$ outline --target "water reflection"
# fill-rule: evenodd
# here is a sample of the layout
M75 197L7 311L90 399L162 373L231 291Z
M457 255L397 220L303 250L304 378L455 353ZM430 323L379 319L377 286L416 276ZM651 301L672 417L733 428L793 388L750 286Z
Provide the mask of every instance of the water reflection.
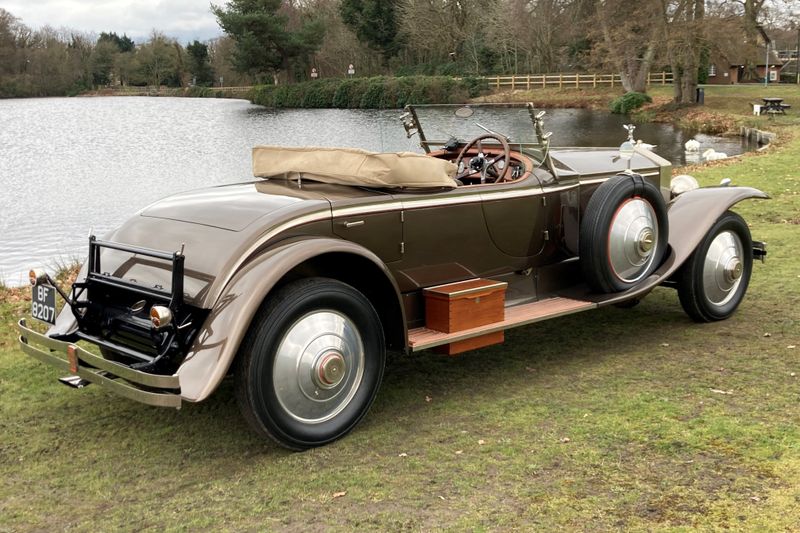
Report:
M111 97L0 100L0 279L13 285L24 281L28 267L84 257L90 228L100 236L145 206L166 195L195 188L251 179L250 149L256 144L342 146L357 147L378 151L419 151L416 138L407 139L398 119L399 110L268 110L241 100ZM546 117L546 129L554 131L554 145L617 146L624 139L623 118L584 110L550 110ZM683 163L683 143L692 135L667 125L645 124L637 128L637 137L657 146L656 152L677 163ZM748 148L737 139L722 139L696 135L701 144L734 155ZM485 126L521 138L528 135L528 122L505 124L496 117L484 117ZM430 130L445 134L450 127L443 122Z

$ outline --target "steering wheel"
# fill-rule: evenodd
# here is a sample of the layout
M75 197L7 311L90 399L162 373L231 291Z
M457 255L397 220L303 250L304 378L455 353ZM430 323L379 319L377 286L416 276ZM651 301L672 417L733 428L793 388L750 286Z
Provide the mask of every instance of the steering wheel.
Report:
M469 159L463 172L456 177L456 179L467 179L475 177L476 173L481 175L481 182L486 182L487 174L491 174L495 178L494 182L500 182L505 181L509 169L510 157L510 150L508 142L505 138L499 135L491 134L484 134L470 141L461 151L455 161L456 166L459 168L470 150L476 147L478 154ZM493 140L500 144L501 148L500 153L493 157L487 158L483 151L482 143L486 140ZM501 169L497 166L501 159L504 161Z

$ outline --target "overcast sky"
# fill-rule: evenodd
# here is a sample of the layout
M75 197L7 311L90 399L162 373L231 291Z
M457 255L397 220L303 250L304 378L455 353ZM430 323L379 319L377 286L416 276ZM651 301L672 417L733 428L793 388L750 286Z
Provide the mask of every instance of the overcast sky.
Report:
M64 27L98 34L104 31L127 35L138 42L144 41L154 28L184 43L195 39L204 40L219 36L222 32L210 10L210 0L0 0L0 7L22 20L24 24L35 29L48 25L58 28ZM225 4L224 0L213 2L218 5Z

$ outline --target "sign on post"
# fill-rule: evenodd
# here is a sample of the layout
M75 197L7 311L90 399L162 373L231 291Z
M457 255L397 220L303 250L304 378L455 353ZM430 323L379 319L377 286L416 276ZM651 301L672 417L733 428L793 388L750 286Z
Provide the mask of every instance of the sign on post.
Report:
M348 68L347 73L349 76L353 76L355 73L355 69L353 64L349 64Z
M311 71L310 75L312 79L317 79L319 75L316 68L312 68Z

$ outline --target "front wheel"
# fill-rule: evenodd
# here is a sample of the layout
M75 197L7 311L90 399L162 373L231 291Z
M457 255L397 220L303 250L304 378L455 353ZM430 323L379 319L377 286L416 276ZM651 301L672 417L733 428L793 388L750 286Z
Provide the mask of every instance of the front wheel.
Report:
M753 263L751 235L746 223L739 215L732 212L726 212L707 233L700 244L679 271L676 278L678 294L682 307L691 318L698 322L708 322L726 319L732 315L744 297L749 283Z
M258 433L273 439L285 447L298 450L326 444L348 433L364 416L375 398L382 378L386 358L383 332L379 317L368 299L352 287L334 280L322 278L311 278L290 283L268 298L256 316L240 349L236 377L236 392L238 401L245 418Z

